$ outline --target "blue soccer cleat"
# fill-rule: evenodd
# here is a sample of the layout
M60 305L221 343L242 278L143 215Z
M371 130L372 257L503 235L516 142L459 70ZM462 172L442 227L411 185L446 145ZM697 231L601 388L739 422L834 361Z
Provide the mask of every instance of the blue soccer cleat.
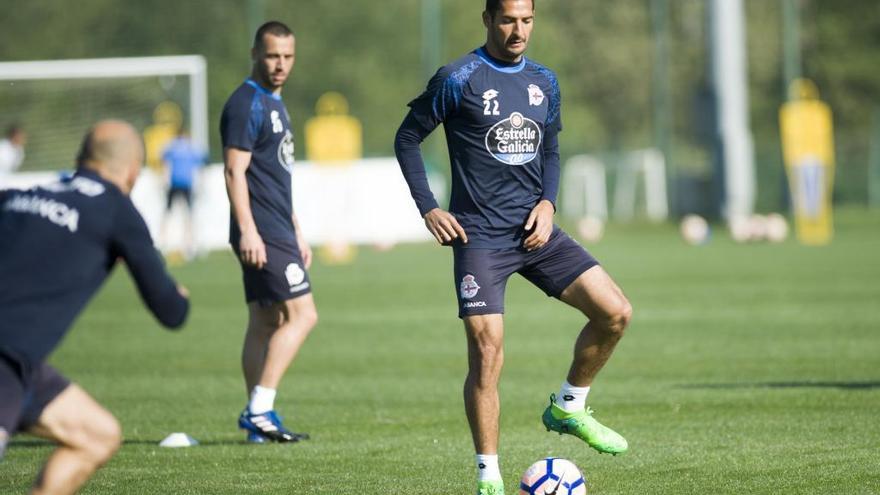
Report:
M268 443L271 441L260 434L249 431L248 430L246 440L248 443L259 444Z
M252 435L259 436L266 440L281 443L290 443L304 440L309 438L308 434L292 432L284 427L279 417L274 410L259 414L251 414L247 407L239 417L238 422L239 428L249 431L248 441L254 443L262 443L252 439Z

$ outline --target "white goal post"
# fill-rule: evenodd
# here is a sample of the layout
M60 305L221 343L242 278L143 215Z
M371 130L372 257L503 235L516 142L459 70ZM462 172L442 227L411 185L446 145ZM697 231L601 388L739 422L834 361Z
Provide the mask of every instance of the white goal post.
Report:
M616 220L631 221L635 216L640 180L644 183L644 202L646 216L649 220L657 222L667 220L669 212L666 183L666 168L663 153L656 149L650 148L623 153L618 156L610 170L614 179L613 206L612 215ZM606 164L598 157L584 154L571 157L566 163L562 173L562 210L565 215L571 218L593 217L603 221L608 219L608 201L606 191Z
M189 77L189 111L192 140L203 149L209 149L207 75L207 63L202 55L183 55L176 56L134 57L8 62L0 62L0 81L20 81L62 79L97 79L184 75Z

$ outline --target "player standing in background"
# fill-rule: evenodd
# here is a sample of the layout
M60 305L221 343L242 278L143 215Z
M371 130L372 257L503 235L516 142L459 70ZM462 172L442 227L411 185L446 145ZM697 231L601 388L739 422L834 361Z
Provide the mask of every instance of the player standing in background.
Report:
M162 159L165 164L168 173L169 185L165 215L162 228L162 239L167 246L169 219L175 200L179 198L185 203L185 210L183 255L185 259L190 259L194 256L196 251L193 238L193 189L197 170L208 162L208 156L206 151L199 148L189 136L185 128L181 127L176 138L169 143L162 153Z
M0 298L0 458L10 435L23 430L58 443L33 485L33 494L64 494L76 492L102 464L108 461L121 444L121 429L115 418L84 391L44 362L66 333L76 317L109 274L119 257L125 262L145 303L164 326L176 328L185 322L189 306L185 290L174 283L165 270L145 224L128 196L140 171L145 154L137 132L128 124L120 121L102 121L90 130L82 145L75 174L70 178L26 191L0 190Z
M261 26L256 33L252 50L253 69L251 75L230 97L223 110L220 127L224 151L226 185L231 207L230 242L241 263L249 318L242 354L242 364L249 401L239 418L239 427L248 431L248 440L257 443L266 441L295 442L308 436L286 430L274 409L276 391L284 374L317 321L317 315L307 271L312 259L311 249L303 237L292 207L291 173L294 162L294 145L289 116L281 98L281 90L294 64L295 39L288 26L276 21L270 21Z
M453 245L456 292L468 342L469 371L464 386L464 403L474 442L479 475L478 495L503 494L504 490L498 465L499 401L497 386L503 362L503 299L507 278L517 272L550 295L581 311L589 320L575 342L573 362L558 395L553 395L542 419L547 429L574 435L601 452L617 454L627 450L627 440L596 421L584 404L593 379L607 361L630 319L631 307L623 293L589 253L552 223L560 173L557 133L561 130L559 87L554 72L524 57L534 20L534 0L487 0L483 18L487 33L487 44L437 71L425 92L409 104L410 110L396 136L395 150L406 180L427 227L440 244ZM443 122L451 160L452 187L449 213L440 208L429 188L418 144Z
M12 124L6 131L5 136L0 141L0 186L2 186L4 181L4 175L10 174L16 171L21 165L25 156L24 147L27 142L27 135L23 128L16 124Z

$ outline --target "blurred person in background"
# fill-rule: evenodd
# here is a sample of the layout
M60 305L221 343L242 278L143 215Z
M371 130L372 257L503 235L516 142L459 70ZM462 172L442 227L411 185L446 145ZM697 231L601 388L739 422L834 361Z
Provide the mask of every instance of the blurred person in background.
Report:
M503 363L504 295L508 278L517 272L546 293L580 311L589 320L576 340L571 366L558 394L553 394L541 417L546 429L575 436L600 452L619 454L628 450L625 438L594 419L584 403L594 378L608 360L630 320L631 307L623 293L594 257L553 223L560 173L558 134L561 130L561 96L555 73L524 56L535 19L533 0L487 0L482 17L487 34L485 45L438 70L424 93L409 103L410 110L397 133L394 147L403 173L426 227L440 244L452 246L459 313L466 330L469 368L464 387L464 402L476 453L477 495L504 495L498 459L500 401L497 389ZM419 145L440 123L444 125L452 172L452 188L449 212L440 208L429 187Z
M287 430L275 410L275 400L279 383L318 319L308 272L312 259L312 250L305 240L293 210L291 174L294 163L294 143L289 115L281 98L281 91L294 65L295 39L291 30L281 22L269 21L257 30L251 52L253 64L251 75L230 96L222 112L220 129L224 152L226 186L231 208L230 243L240 261L249 316L242 354L242 366L249 401L237 420L239 427L247 431L247 440L256 444L269 441L288 443L306 439L307 435Z
M2 187L5 175L15 172L21 165L24 159L25 153L24 148L27 142L27 135L23 128L18 124L14 124L9 126L0 142L0 187Z
M144 148L133 126L121 121L101 121L90 130L81 145L75 175L24 191L11 189L0 191L0 292L0 458L11 435L23 431L51 440L57 444L34 483L32 494L67 494L76 492L100 466L107 462L121 445L121 429L116 419L79 386L71 382L45 361L120 259L125 263L145 304L164 327L177 328L185 322L189 308L187 290L173 282L155 249L146 224L128 197L142 167Z
M174 205L182 203L185 207L183 237L183 259L191 259L195 253L193 230L193 196L194 184L199 168L206 164L208 160L207 152L201 149L193 142L185 129L181 128L176 138L169 143L162 153L162 159L165 164L168 175L169 185L165 216L162 229L163 244L168 247L169 231L169 222L172 211Z

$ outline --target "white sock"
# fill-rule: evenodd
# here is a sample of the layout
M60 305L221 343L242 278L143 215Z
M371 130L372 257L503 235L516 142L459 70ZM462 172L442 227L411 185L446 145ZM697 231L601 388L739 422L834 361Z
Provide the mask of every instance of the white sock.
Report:
M270 411L274 408L274 402L277 390L268 388L257 385L253 389L248 407L251 414L261 414Z
M492 455L476 454L476 463L478 470L478 481L499 481L502 479L500 473L497 455Z
M563 382L563 383L557 397L557 405L568 412L575 412L585 410L585 402L590 389L590 387L576 387L567 382L567 380Z

